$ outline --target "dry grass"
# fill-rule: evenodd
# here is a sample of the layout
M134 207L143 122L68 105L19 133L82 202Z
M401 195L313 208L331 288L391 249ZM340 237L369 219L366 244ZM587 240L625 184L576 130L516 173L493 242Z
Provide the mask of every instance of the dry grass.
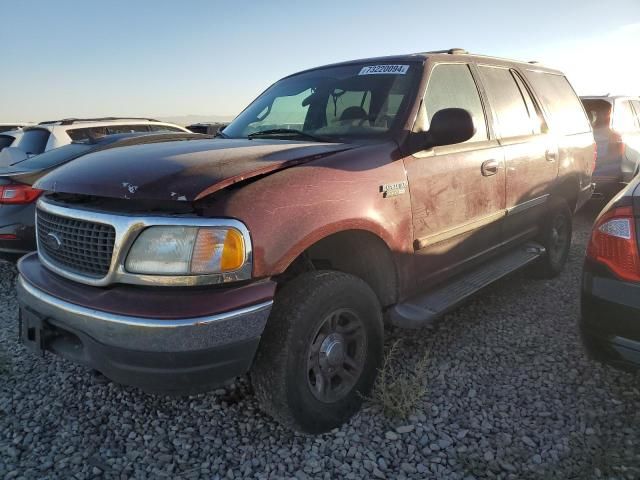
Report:
M419 361L412 365L403 362L399 350L401 339L394 342L385 357L383 365L379 372L370 400L382 410L385 416L404 419L414 412L418 403L426 391L426 375L429 364L430 350L426 351Z

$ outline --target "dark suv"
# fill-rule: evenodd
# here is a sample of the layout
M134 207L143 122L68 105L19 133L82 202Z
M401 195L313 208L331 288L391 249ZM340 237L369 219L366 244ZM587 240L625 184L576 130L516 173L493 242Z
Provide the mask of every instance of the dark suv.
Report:
M279 80L245 109L216 139L132 146L87 155L42 178L36 186L49 192L40 198L37 211L38 253L22 258L18 283L23 341L37 351L47 350L96 369L115 381L153 391L183 392L208 389L250 370L253 387L264 409L286 425L308 432L325 431L350 418L373 385L383 354L383 319L400 327L419 327L429 323L490 282L532 262L538 275L556 275L565 264L571 240L572 215L590 196L595 144L591 127L581 104L563 73L540 66L470 54L456 50L351 61L309 70Z

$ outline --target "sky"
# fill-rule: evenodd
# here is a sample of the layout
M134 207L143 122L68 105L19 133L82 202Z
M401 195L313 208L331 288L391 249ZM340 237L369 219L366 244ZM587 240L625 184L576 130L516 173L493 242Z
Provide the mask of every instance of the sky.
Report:
M524 2L510 1L357 0L281 1L152 0L91 2L75 0L0 0L4 7L0 27L0 122L49 120L58 118L121 115L162 117L188 115L235 116L264 89L279 78L299 70L338 61L375 56L460 47L471 52L524 60L536 60L565 72L579 94L621 94L640 95L640 0L535 0L524 8Z

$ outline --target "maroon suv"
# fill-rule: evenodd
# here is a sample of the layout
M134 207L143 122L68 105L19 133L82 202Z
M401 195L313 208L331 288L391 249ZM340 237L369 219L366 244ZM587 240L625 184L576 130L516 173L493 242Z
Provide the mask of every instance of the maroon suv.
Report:
M97 370L117 382L152 391L186 392L208 389L248 371L263 409L288 426L313 433L337 426L355 412L373 385L383 354L383 319L400 327L419 327L432 321L487 284L531 262L540 275L556 275L565 264L571 240L572 214L590 197L595 141L582 105L562 73L537 65L473 55L457 50L358 60L308 70L279 80L256 99L214 140L139 145L86 155L43 178L36 186L49 192L39 200L37 215L38 252L20 261L19 291L22 340L37 351L50 351Z

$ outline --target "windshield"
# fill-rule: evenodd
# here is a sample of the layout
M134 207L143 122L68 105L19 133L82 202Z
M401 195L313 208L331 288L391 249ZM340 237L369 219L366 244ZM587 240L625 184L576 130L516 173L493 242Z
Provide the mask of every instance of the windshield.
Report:
M405 63L401 64L361 64L319 69L285 78L272 86L259 97L230 124L224 130L224 136L228 138L287 137L298 136L302 139L328 140L333 141L384 136L403 120L403 116L409 104L419 75L420 64Z
M94 146L83 144L70 144L46 152L21 161L14 164L22 170L38 170L47 168L67 162L91 150Z

